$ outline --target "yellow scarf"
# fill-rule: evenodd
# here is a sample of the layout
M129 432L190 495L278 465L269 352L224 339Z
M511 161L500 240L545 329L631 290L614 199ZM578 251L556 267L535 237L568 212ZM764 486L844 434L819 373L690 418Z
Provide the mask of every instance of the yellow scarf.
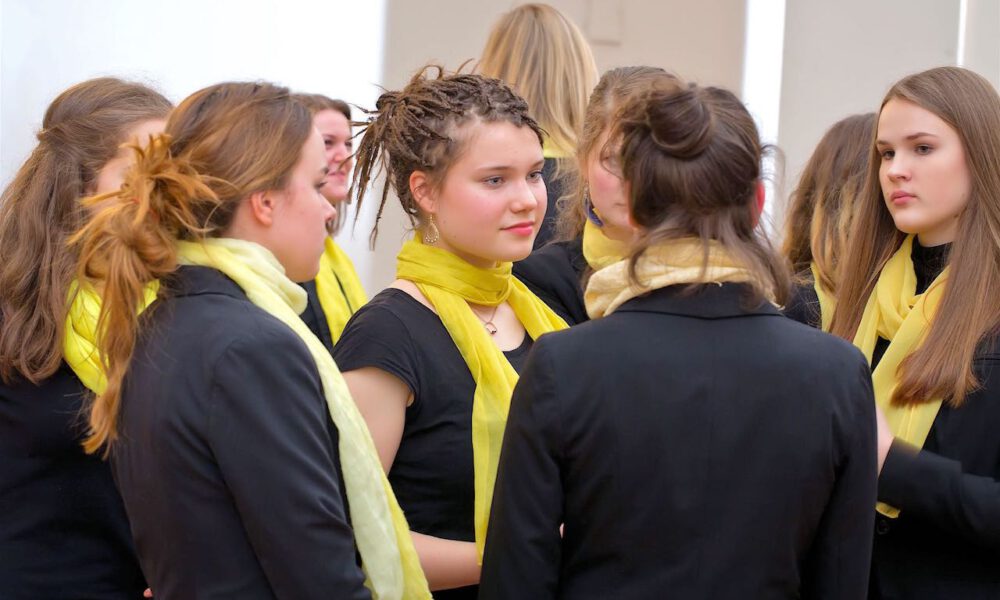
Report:
M910 234L882 269L875 287L866 305L862 319L853 342L863 351L870 364L877 339L881 337L891 342L872 375L876 402L882 408L894 436L918 447L922 447L940 408L943 399L937 399L916 405L896 406L890 402L898 382L898 372L901 362L919 347L928 331L942 296L948 271L948 267L936 278L925 293L916 296L917 279L911 257L913 238ZM898 517L899 510L879 502L877 510L888 517Z
M446 250L426 245L416 240L410 240L404 244L397 258L397 277L414 283L432 305L466 362L476 384L473 402L472 433L473 442L475 505L474 509L476 543L481 561L484 546L498 462L511 396L518 376L504 355L497 347L468 303L491 306L507 301L532 339L537 340L542 334L566 328L567 324L511 274L512 264L508 262L491 269L477 268Z
M352 263L350 259L331 237L327 237L325 244L325 251L321 258L320 269L315 280L317 294L330 330L332 341L336 344L352 314L367 302L367 297Z
M582 242L583 254L591 269L598 270L622 260L627 255L628 247L626 243L614 240L606 236L602 230L588 219L584 226Z
M830 326L835 305L835 301L833 297L822 284L820 278L817 264L811 261L810 268L813 278L813 286L820 305L821 325L821 331L830 332Z
M709 255L706 263L703 242L694 238L684 238L666 242L650 247L640 258L636 266L636 273L639 280L646 287L636 287L629 277L628 261L620 261L594 273L588 283L584 298L589 316L596 319L610 314L627 301L643 295L652 290L680 284L701 283L747 282L754 280L752 274L733 260L721 245L713 241L709 242ZM770 287L763 285L764 290Z
M105 391L107 383L100 355L96 345L99 313L101 309L101 297L89 286L79 287L75 281L70 288L70 302L64 328L63 347L64 359L85 386L98 395ZM159 282L152 282L145 287L143 303L139 309L140 313L155 300L159 289Z
M430 592L413 545L408 526L380 464L373 441L329 352L297 315L306 307L306 295L304 290L286 277L280 264L268 250L252 242L223 238L209 238L202 243L178 242L179 258L182 264L208 266L219 270L238 284L251 302L283 322L303 340L317 365L331 417L338 430L340 459L356 542L366 576L366 584L376 599L406 600L431 598ZM94 334L100 299L95 295L78 295L71 310L72 328L67 327L66 347L89 345L94 348ZM74 369L85 383L95 380L85 365L83 373Z

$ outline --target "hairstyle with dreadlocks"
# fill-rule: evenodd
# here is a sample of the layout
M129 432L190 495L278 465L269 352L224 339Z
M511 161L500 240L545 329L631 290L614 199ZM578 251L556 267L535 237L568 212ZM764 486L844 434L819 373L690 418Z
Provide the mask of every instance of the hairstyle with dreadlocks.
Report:
M530 116L527 103L502 81L474 74L446 74L442 66L429 65L420 69L401 91L387 91L380 96L373 111L365 111L369 118L364 127L363 136L356 154L356 165L350 196L357 196L359 211L363 194L372 179L384 173L388 182L382 192L380 203L370 240L374 246L390 186L395 192L412 225L419 228L424 220L409 187L410 175L416 171L424 171L433 186L440 187L448 170L464 148L466 125L476 122L504 122L532 128L542 145L543 131Z

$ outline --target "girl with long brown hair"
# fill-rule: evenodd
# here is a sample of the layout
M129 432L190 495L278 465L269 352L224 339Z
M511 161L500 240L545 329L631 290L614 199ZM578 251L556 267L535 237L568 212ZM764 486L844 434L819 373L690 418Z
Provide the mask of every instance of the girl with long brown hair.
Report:
M534 248L540 248L552 239L555 233L558 201L566 190L574 185L577 174L577 164L573 160L588 98L598 79L598 72L591 48L577 25L552 6L542 3L525 3L503 14L493 25L477 68L482 75L502 80L527 101L530 113L544 133L543 153L545 158L542 172L547 192L547 212L534 243Z
M593 320L537 341L512 398L484 558L481 599L551 598L644 600L651 598L861 598L867 585L876 472L874 409L867 366L859 352L845 342L784 318L768 299L782 303L789 278L783 261L770 247L758 225L762 146L752 117L732 92L663 78L620 106L603 152L610 167L618 169L628 193L628 214L639 234L626 259L593 273L584 295Z
M567 325L511 274L511 262L528 256L545 211L541 132L523 100L500 80L425 68L402 89L381 95L357 152L356 190L363 193L372 177L383 168L387 178L379 210L384 208L389 189L393 189L416 227L416 236L405 243L397 258L397 280L354 315L333 353L369 426L385 468L410 523L418 553L436 598L475 598L495 472L511 390L534 338Z
M627 200L618 169L609 163L610 156L605 153L606 140L613 125L612 119L618 107L631 98L645 92L653 83L674 78L661 68L638 66L612 69L602 75L588 102L575 155L577 176L574 191L560 199L555 241L535 251L527 258L514 264L514 274L569 323L574 324L588 320L583 298L582 282L588 273L623 259L634 233L627 216Z
M160 129L171 107L169 100L147 86L112 78L99 78L79 83L61 93L47 109L38 136L38 144L0 197L0 399L0 575L0 596L15 599L78 597L101 599L139 599L145 585L135 554L124 510L107 464L98 457L86 454L80 444L86 430L81 420L85 390L64 361L62 341L67 300L78 257L65 241L86 219L80 200L86 195L116 190L133 155L120 145L143 142Z
M330 235L325 242L325 248L316 279L302 284L308 295L307 307L300 316L314 334L332 351L349 319L368 299L351 259L336 242L333 237L341 228L345 220L346 208L349 204L349 177L353 161L353 137L351 127L351 111L348 103L319 94L296 94L295 98L309 109L313 117L313 123L322 136L328 170L327 181L321 191L324 196L337 210Z
M892 85L881 106L868 168L839 282L831 332L855 343L870 360L876 400L880 409L878 509L870 598L995 598L1000 596L1000 414L1000 352L997 341L1000 318L1000 97L987 79L959 67L942 67L909 76Z
M71 309L66 347L92 349L73 368L96 396L90 415L89 451L110 454L143 567L155 593L167 598L225 597L268 598L429 598L429 593L404 519L379 464L371 438L328 351L298 317L307 299L298 283L316 277L334 209L321 194L328 172L321 138L307 109L282 88L268 83L223 83L200 90L183 101L166 121L165 134L140 151L120 191L88 200L94 215L72 239L80 251L79 284Z
M828 332L833 310L833 299L836 295L839 263L845 251L852 218L856 209L856 198L864 181L875 122L875 113L866 113L848 117L835 123L823 136L806 165L792 194L786 220L786 232L782 251L797 279L793 296L784 309L786 316Z

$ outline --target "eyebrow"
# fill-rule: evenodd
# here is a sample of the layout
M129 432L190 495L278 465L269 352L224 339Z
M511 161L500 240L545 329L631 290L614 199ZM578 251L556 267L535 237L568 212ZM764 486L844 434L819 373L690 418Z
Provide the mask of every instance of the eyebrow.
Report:
M904 138L905 140L909 141L923 137L930 137L937 138L940 136L926 132L918 132L909 135ZM884 140L876 140L876 145L887 145L890 143Z
M478 168L477 171L504 171L515 170L517 167L510 165L491 165ZM540 167L544 165L544 159L542 159L533 164L531 168L536 168Z

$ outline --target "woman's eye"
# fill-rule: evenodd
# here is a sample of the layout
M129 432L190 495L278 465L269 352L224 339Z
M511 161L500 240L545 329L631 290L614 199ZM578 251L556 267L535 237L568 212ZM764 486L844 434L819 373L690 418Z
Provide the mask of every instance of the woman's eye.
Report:
M529 174L529 180L533 181L537 181L542 179L542 172L543 171L539 170L533 172Z
M916 153L921 155L925 155L930 153L933 149L928 145L923 144L916 146Z
M503 181L503 178L499 176L491 177L485 179L484 181L487 185L496 186L500 185Z
M319 182L314 186L317 191L319 191L326 185L327 181L323 180L324 181Z
M894 151L890 150L885 150L880 153L880 155L883 160L888 160L894 157Z

